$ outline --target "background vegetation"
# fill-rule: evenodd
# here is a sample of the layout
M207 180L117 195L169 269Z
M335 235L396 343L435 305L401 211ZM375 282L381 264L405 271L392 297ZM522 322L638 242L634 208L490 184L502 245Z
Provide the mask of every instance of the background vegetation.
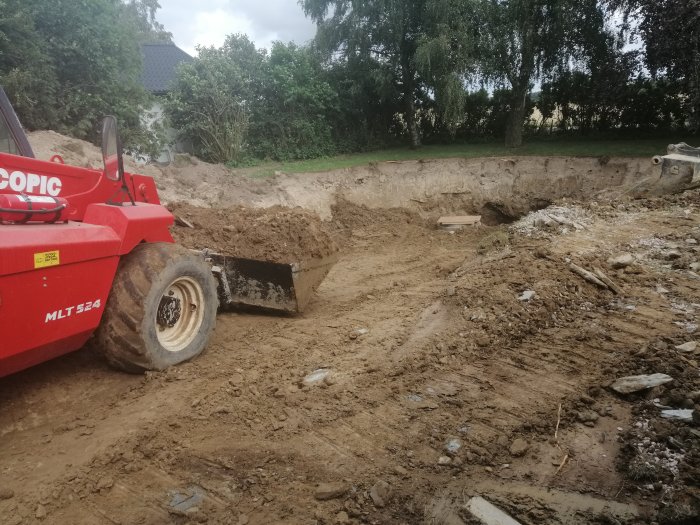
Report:
M275 43L270 50L257 49L246 35L230 35L221 48L199 48L195 61L182 67L165 107L172 124L204 159L238 165L263 161L289 162L403 146L448 145L448 149L463 150L466 143L498 143L516 149L532 138L649 138L700 132L700 0L369 0L299 0L300 8L319 25L315 40L306 45ZM0 79L26 127L33 129L48 128L90 140L97 139L97 123L105 113L119 116L128 147L148 153L159 148L158 137L142 126L140 116L151 101L138 82L141 68L139 43L171 40L171 35L157 22L158 0L0 0Z

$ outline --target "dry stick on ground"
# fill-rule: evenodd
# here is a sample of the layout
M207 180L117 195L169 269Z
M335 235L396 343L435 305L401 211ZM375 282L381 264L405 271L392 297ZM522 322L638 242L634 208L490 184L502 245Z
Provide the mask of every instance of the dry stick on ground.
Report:
M558 439L558 432L561 420L562 405L560 402L558 409L558 413L554 436L555 445L563 454L564 451L559 444ZM565 453L564 457L562 461L554 475L557 476L563 467L566 463L569 457L568 453Z
M617 499L617 498L624 488L625 486L625 482L624 479L621 485L614 498Z
M582 277L583 279L604 289L609 289L608 285L607 285L592 273L577 265L573 263L569 263L569 269L573 272Z
M554 475L555 476L557 476L564 466L568 460L570 455L566 454L563 459L557 470Z
M558 413L556 426L554 435L554 439L557 444L558 442L558 430L560 425L561 419L562 404L560 402L558 409Z
M620 287L613 282L599 267L595 267L593 272L611 291L617 295L621 295L622 291Z

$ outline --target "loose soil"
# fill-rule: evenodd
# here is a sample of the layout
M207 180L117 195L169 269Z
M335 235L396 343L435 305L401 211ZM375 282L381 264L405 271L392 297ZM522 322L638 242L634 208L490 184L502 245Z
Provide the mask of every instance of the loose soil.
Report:
M220 314L216 332L206 352L195 361L161 372L132 377L112 371L88 348L0 381L0 514L3 523L161 523L474 524L464 505L472 495L481 495L524 524L697 524L700 507L699 423L662 419L660 407L700 410L699 353L675 348L698 339L700 202L700 191L628 201L629 188L639 185L633 169L617 180L593 181L577 159L553 164L540 177L583 181L579 186L518 185L507 172L492 197L454 193L458 163L434 164L431 171L455 174L408 190L402 184L420 172L416 164L379 166L360 183L345 172L336 175L342 186L322 187L322 176L279 178L254 204L294 194L294 202L329 219L323 227L341 246L340 258L303 315L291 317L235 313ZM486 225L449 233L434 228L435 214L473 211L490 203L497 223L550 202L559 206L552 213L582 227L531 218L512 225ZM608 387L616 378L645 373L667 373L675 380L649 391L619 397ZM599 268L622 289L619 295L590 283L569 270L569 261L590 270ZM624 252L634 255L634 264L616 270L606 261ZM465 167L461 192L478 187ZM222 226L236 220L228 208L222 211Z
M338 249L329 227L323 224L317 215L301 208L285 208L278 206L262 209L239 207L218 210L195 207L188 204L177 203L168 207L176 216L186 220L192 227L176 224L172 230L175 240L184 246L193 249L208 249L215 252L238 257L284 263L298 262L313 258L320 259L336 253Z

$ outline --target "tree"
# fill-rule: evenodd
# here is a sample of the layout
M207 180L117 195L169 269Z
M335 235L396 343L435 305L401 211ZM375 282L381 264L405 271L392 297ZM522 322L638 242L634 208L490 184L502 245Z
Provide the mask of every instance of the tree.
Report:
M51 127L56 121L58 109L55 102L56 92L59 86L57 77L47 49L47 42L37 31L31 5L23 0L0 0L0 73L3 87L14 104L15 109L26 126L32 129Z
M431 93L443 124L453 137L464 118L465 103L467 98L466 85L476 70L476 48L479 37L479 17L473 0L429 0L426 4L424 24L424 33L420 38L417 53L418 70L430 87Z
M417 122L417 105L425 90L418 73L416 55L421 37L424 33L424 17L427 0L367 0L362 2L351 0L299 0L305 12L318 24L317 45L328 53L339 55L349 62L372 63L380 64L386 73L396 85L403 103L403 113L411 147L416 148L421 145Z
M198 48L198 56L195 61L181 66L175 84L166 102L166 111L174 126L186 138L192 142L197 155L211 162L232 163L240 161L243 156L252 108L256 105L260 90L260 78L265 56L265 51L258 51L246 35L230 35L221 48Z
M519 147L522 143L528 96L534 82L559 69L567 69L574 60L581 59L587 52L591 35L598 35L604 26L604 16L596 0L475 0L468 6L459 0L443 0L448 19L453 20L450 38L460 38L467 27L476 32L475 50L464 47L455 51L459 54L475 53L480 72L486 82L500 88L506 88L510 91L505 136L506 147Z
M522 146L522 136L526 98L532 83L557 68L565 70L573 59L579 59L587 52L586 34L597 34L597 29L603 27L603 17L595 0L574 1L538 0L515 0L507 1L491 0L485 2L486 27L491 28L484 42L482 56L486 74L497 81L506 81L511 91L510 109L506 129L506 147L517 147Z
M610 0L606 3L612 11L621 10L626 16L626 22L622 27L623 31L633 37L639 36L645 46L644 54L646 65L654 78L667 77L671 84L676 83L680 86L685 103L686 118L691 129L696 133L700 132L700 0Z
M309 48L275 42L264 64L260 81L260 95L252 109L249 142L251 153L260 158L271 158L276 160L305 159L331 155L338 151L332 132L331 118L337 117L339 109L338 94L329 84L324 77L319 60Z
M149 99L140 83L141 59L137 29L138 10L130 11L140 5L151 5L153 16L158 4L151 0L141 0L124 4L119 0L57 0L50 2L39 0L1 0L0 31L0 75L22 121L30 129L49 128L95 142L99 135L99 122L105 114L115 114L119 119L125 146L137 150L144 135L140 119L141 109ZM134 17L125 17L125 11L132 12Z
M139 43L172 43L172 34L165 30L165 26L157 21L156 15L157 11L161 8L159 0L125 0L122 9L126 23L131 23L135 30Z

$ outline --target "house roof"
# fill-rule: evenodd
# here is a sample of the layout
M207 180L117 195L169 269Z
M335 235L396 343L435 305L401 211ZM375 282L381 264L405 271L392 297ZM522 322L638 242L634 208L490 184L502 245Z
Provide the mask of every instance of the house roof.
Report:
M191 62L193 58L174 44L166 43L158 43L156 44L142 44L141 48L142 52L143 60L142 83L145 89L155 94L162 94L169 91L170 86L176 75L177 67L181 64L187 62Z

